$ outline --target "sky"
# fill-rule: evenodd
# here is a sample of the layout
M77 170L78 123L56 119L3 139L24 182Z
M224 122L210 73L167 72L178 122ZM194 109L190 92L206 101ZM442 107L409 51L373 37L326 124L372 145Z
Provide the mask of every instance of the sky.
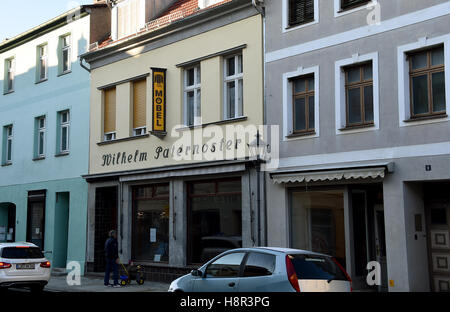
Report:
M94 0L0 0L0 42L7 38L11 38L39 25L79 5L86 4L92 4Z

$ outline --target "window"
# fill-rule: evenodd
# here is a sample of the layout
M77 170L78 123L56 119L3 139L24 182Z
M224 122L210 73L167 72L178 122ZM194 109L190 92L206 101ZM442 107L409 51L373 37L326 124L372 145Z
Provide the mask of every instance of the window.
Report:
M116 139L116 109L116 89L115 87L105 90L104 93L104 141L108 141Z
M293 133L309 133L314 132L315 124L315 83L313 75L304 76L292 79L293 109Z
M13 133L13 125L9 125L4 127L4 150L3 163L6 164L11 164L12 162L12 153Z
M65 73L70 72L71 68L71 43L70 45L71 40L71 36L70 35L67 35L60 37L61 54L60 59L61 62L60 67L60 74L64 74Z
M48 48L47 44L36 47L38 48L37 49L38 58L37 71L37 82L43 81L47 79L47 75L48 57L47 52L48 54Z
M225 100L224 111L225 119L237 118L238 117L243 116L243 67L242 54L232 56L225 59L224 66L225 66L224 70L225 76L224 80L225 86Z
M15 62L15 58L5 59L5 66L4 85L4 93L9 93L14 91L14 82Z
M349 9L360 6L366 3L372 1L370 0L341 0L341 9L344 10Z
M205 181L192 182L187 185L188 195L187 212L188 224L187 236L188 256L188 263L203 263L208 260L227 250L242 247L242 206L241 181L239 178L214 181L209 180Z
M444 46L438 47L424 51L416 52L408 54L409 67L411 118L423 117L433 115L446 114L445 81L444 54Z
M372 62L368 63L346 67L344 68L345 74L346 109L346 126L349 127L365 125L373 125L374 121L373 98L373 81Z
M293 26L309 22L314 20L314 0L289 0L289 26Z
M45 116L41 116L41 117L36 118L36 150L35 157L38 158L43 158L45 155L45 135L46 121Z
M195 66L184 70L184 90L185 124L188 126L197 125L201 124L201 75L200 65Z
M65 110L67 111L62 111L58 113L59 127L59 145L58 143L59 149L59 154L69 153L69 140L70 118L70 114L69 110Z
M231 253L223 256L213 262L209 264L206 270L206 276L216 278L231 278L239 276L240 267L243 259L246 253L242 253L236 252L238 253Z
M113 38L114 40L122 38L136 33L145 26L145 11L146 13L145 2L147 1L139 0L130 0L128 1L123 1L117 5L117 11L116 15L117 19L117 38Z
M272 275L275 268L276 257L274 255L259 253L251 252L247 258L244 270L244 277L250 277L263 276Z
M133 136L144 135L146 132L146 78L141 80L135 81L133 83Z
M160 262L169 262L169 184L162 185L154 185L138 186L133 188L133 207L132 254L133 260Z

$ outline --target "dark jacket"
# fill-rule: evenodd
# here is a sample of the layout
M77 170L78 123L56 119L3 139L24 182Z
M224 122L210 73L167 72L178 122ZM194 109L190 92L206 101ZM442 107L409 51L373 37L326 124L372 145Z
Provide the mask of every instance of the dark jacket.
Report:
M117 259L118 257L118 244L117 239L111 237L106 241L105 246L105 255L107 259Z

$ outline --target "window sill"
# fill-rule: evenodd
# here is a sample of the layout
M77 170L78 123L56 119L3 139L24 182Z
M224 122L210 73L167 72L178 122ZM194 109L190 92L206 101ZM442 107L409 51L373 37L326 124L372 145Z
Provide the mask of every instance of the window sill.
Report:
M57 75L57 77L63 76L69 74L73 72L70 70L67 71L63 72Z
M32 159L33 161L37 161L45 159L45 156L39 156L41 157L37 157Z
M146 138L150 136L149 134L145 134L143 135L131 136L129 137L107 141L98 142L97 145L99 146L111 144L121 142L133 140L144 138Z
M446 114L440 114L436 115L432 115L419 117L414 117L403 121L403 122L408 123L412 123L418 121L428 120L437 119L446 118L449 116Z
M1 165L3 167L10 166L13 164L11 163L5 163Z
M69 155L69 152L62 152L54 155L56 156L54 157L60 157Z
M5 92L2 94L5 95L11 94L15 92L14 90L10 90Z
M367 124L352 126L347 126L343 128L337 129L340 131L349 131L357 129L361 129L375 127L375 124L371 123L372 124Z
M177 131L184 131L196 129L200 128L204 128L211 125L219 125L224 124L238 122L245 121L249 118L246 116L241 116L243 117L238 117L214 122L206 123L198 125L187 126L175 129Z
M47 78L40 80L34 83L37 84L38 84L48 81L48 78Z
M305 132L299 132L295 133L295 132L286 136L286 138L291 138L304 137L314 135L316 135L316 132L314 131L309 131Z

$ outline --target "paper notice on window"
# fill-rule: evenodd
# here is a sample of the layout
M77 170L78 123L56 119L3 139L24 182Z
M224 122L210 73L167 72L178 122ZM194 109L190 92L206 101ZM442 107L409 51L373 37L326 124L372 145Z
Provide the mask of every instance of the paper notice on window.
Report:
M151 243L156 242L156 228L150 228L150 241Z
M2 234L6 233L6 228L4 227L0 227L0 234Z
M12 234L7 234L7 240L10 241L12 240Z
M9 228L9 233L12 234L13 234L14 230L14 228Z
M40 232L40 228L36 228L35 230L35 234L39 234Z
M0 233L0 243L2 241L6 241L6 234L4 233Z
M155 254L154 258L154 262L160 262L161 260L161 255L159 254Z

